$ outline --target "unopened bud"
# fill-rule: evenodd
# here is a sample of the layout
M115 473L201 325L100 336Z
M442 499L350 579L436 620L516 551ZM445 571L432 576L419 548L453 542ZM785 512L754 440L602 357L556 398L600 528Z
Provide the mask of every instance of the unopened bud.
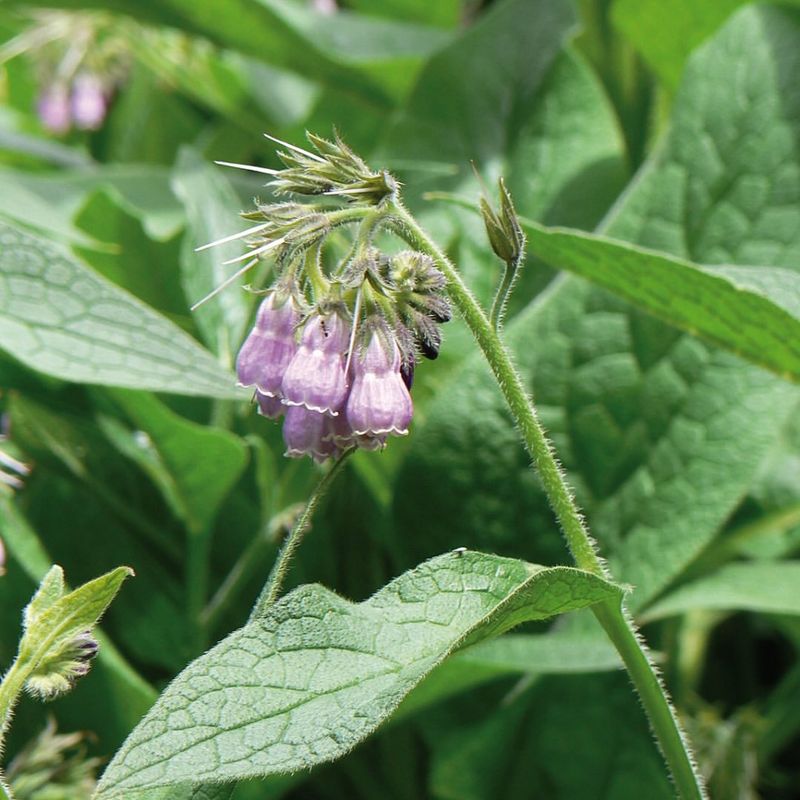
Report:
M480 199L480 208L490 243L496 255L507 264L517 266L520 262L524 254L526 239L522 229L510 195L501 177L499 181L500 199L500 206L499 213L495 212L485 197Z
M99 644L88 630L71 638L62 647L49 654L38 663L36 670L28 677L26 688L29 692L44 699L52 699L70 690L77 679L89 673L91 660L97 655Z

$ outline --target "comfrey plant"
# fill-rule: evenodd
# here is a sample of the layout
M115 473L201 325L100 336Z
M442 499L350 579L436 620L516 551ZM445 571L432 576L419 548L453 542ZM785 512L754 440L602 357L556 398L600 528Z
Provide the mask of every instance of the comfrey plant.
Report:
M524 256L525 238L509 194L501 181L499 210L484 199L481 209L490 244L506 267L489 314L479 305L450 261L402 204L398 183L388 172L372 170L337 137L332 142L309 134L313 152L278 140L283 170L221 162L267 175L279 202L262 204L244 215L253 225L204 247L242 239L247 251L229 262L243 265L205 300L267 260L274 266L271 285L254 289L265 295L237 360L238 382L252 389L261 414L282 419L287 455L332 462L289 533L247 623L194 661L166 689L114 757L100 781L97 798L110 800L166 791L158 797L224 796L231 781L280 773L294 773L344 755L386 720L422 679L460 647L503 632L520 623L589 607L616 647L639 694L681 798L704 798L704 788L663 686L624 605L624 589L614 583L591 538L502 338L503 310ZM540 566L458 548L406 572L363 603L351 603L317 585L303 586L280 599L283 578L319 501L351 452L385 447L390 437L407 433L412 416L411 381L420 357L435 358L441 343L439 325L450 317L451 304L467 323L496 378L564 533L578 568ZM353 232L343 256L335 250L348 230Z
M206 248L239 237L246 239L250 249L234 261L246 261L235 277L253 268L260 259L272 258L276 276L262 301L253 328L238 354L237 372L240 385L253 388L260 413L271 418L284 417L283 433L289 457L308 455L321 463L351 448L376 449L384 447L389 436L406 435L414 412L410 391L418 358L436 359L442 341L438 325L450 319L450 305L445 293L445 278L430 255L413 249L387 254L375 245L376 234L396 221L388 211L397 200L397 183L388 172L374 172L337 137L333 143L310 135L316 154L288 144L281 154L286 170L263 170L274 176L270 184L278 195L316 196L325 202L283 202L261 205L245 217L258 223L241 233L210 244ZM329 235L349 225L358 225L350 253L325 267L324 246Z

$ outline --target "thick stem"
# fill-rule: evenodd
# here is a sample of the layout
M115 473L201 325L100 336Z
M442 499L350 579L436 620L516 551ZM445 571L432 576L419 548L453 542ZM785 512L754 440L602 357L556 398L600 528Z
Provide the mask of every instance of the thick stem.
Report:
M452 264L403 206L398 201L391 209L393 227L410 245L432 257L447 279L450 297L471 330L491 368L519 429L526 448L534 462L551 505L560 524L569 548L578 567L606 578L610 576L587 529L551 446L538 420L534 406L503 342ZM639 695L680 797L686 800L700 800L706 797L701 778L692 760L688 746L670 702L644 644L628 614L615 603L594 605L593 612L620 654Z
M343 453L324 476L320 480L310 497L304 509L295 522L281 549L268 579L252 610L249 620L251 622L264 615L277 599L293 556L309 528L314 513L320 501L340 471L347 458L354 452L355 448L351 448Z

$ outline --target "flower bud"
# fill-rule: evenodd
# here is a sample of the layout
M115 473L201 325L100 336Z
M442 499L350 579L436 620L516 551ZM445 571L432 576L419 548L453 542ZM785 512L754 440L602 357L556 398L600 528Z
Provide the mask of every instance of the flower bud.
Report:
M66 641L62 647L50 653L39 662L34 672L29 676L25 685L29 692L44 699L52 699L70 690L77 679L87 674L90 668L90 662L96 656L99 644L88 630Z
M510 195L501 177L499 181L500 197L500 213L495 212L483 196L480 201L480 207L489 240L493 250L498 257L509 265L518 266L524 254L526 238L523 232Z

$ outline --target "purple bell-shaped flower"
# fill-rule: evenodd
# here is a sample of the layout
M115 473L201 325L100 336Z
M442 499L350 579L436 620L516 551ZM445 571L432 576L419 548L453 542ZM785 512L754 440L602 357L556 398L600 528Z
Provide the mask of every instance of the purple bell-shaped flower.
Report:
M283 437L287 447L286 455L290 457L301 457L308 454L316 461L320 463L331 457L338 455L339 449L332 435L331 424L334 418L329 415L308 408L302 405L287 407L283 428Z
M71 102L72 119L78 128L84 130L94 130L100 127L106 115L107 107L107 98L103 84L97 76L90 73L81 73L75 78L72 89Z
M258 390L256 392L256 399L258 406L258 411L261 415L271 419L278 419L284 414L287 408L279 397L269 396Z
M344 317L336 312L324 318L318 314L311 317L304 327L300 346L286 370L281 387L285 404L292 406L302 406L310 410L326 414L337 415L346 398L348 386L345 370L345 356L350 334L350 325Z
M361 446L382 446L387 434L406 435L413 413L413 404L410 394L401 374L401 359L399 349L393 337L384 335L373 329L368 343L352 361L352 385L346 407L347 419Z
M69 130L72 120L69 95L67 88L62 84L54 84L44 89L39 98L37 108L39 118L46 129L52 133L59 134L65 133Z
M257 315L255 325L239 352L236 365L239 384L243 386L253 386L257 388L262 414L273 416L275 403L261 405L261 397L280 399L283 376L298 349L294 331L301 317L292 297L282 297L275 292L267 296L262 302ZM265 410L268 405L271 413Z

